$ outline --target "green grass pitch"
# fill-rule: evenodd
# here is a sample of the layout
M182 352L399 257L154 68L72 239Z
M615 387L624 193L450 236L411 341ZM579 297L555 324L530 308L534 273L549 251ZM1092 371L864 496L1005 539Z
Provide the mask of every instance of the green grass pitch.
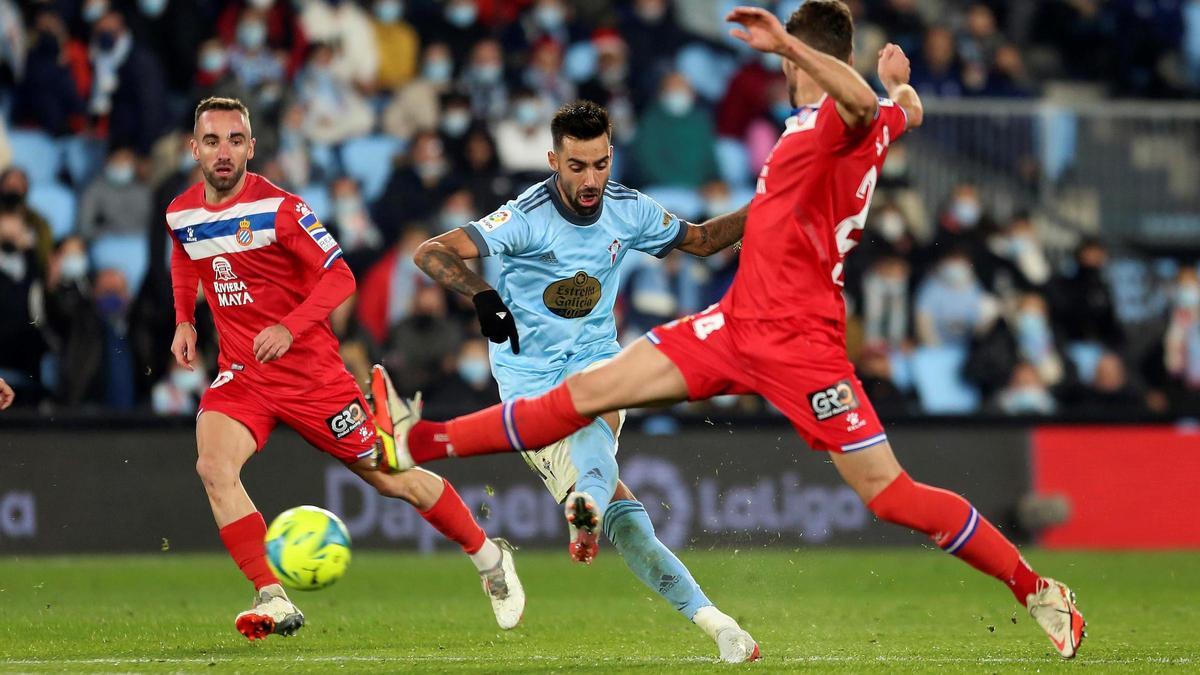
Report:
M292 594L309 621L297 637L250 644L233 630L233 616L250 602L249 586L224 555L161 554L134 556L0 558L0 670L7 672L396 672L400 671L485 672L729 670L714 662L715 648L704 635L636 581L609 547L591 568L570 564L564 552L517 552L517 564L529 598L523 624L509 633L497 629L472 567L464 557L357 552L346 578L325 591ZM806 549L797 551L700 551L683 556L712 599L755 635L766 658L749 667L758 672L1047 672L1080 669L1092 672L1196 671L1200 666L1200 554L1029 553L1034 566L1073 585L1089 624L1089 637L1075 662L1061 662L1044 636L998 583L930 550Z

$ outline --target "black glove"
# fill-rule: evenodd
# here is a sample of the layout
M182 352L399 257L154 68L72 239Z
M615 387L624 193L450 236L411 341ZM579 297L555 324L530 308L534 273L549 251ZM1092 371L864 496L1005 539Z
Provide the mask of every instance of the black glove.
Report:
M513 353L520 354L519 338L515 321L510 310L504 303L497 291L489 289L472 296L480 324L482 334L494 343L502 343L510 339Z

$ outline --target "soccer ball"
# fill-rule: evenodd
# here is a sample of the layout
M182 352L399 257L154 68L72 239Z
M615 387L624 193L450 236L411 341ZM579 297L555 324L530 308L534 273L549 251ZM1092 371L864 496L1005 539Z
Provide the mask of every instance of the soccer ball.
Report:
M298 590L316 590L329 586L343 576L351 559L349 534L343 522L332 512L313 506L300 506L283 511L271 524L265 538L268 565L285 586Z

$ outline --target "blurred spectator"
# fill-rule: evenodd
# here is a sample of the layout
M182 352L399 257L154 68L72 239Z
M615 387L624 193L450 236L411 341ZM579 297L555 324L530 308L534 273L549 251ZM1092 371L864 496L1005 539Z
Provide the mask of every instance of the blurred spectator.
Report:
M445 152L456 171L462 170L466 161L465 155L467 135L474 123L471 112L469 97L455 92L442 96L440 121L438 127Z
M471 98L474 116L494 123L505 115L508 105L507 85L504 80L504 63L499 42L493 39L486 39L477 43L471 51L469 61L459 79L460 86Z
M463 341L448 374L436 379L430 388L428 394L431 401L452 402L458 410L478 410L499 402L500 399L497 386L491 375L487 341L479 338Z
M55 250L49 271L46 297L47 333L50 337L57 357L58 380L54 389L55 401L72 407L88 400L97 401L100 397L89 391L100 385L94 377L102 358L103 335L98 314L93 306L86 244L80 237L71 236L64 239Z
M127 28L121 12L109 11L96 22L90 45L90 53L94 71L92 90L87 109L107 130L109 145L131 147L141 155L148 155L154 143L167 129L166 89L161 65L152 53L141 47Z
M419 245L429 238L429 232L415 225L405 229L399 240L361 279L356 314L358 320L376 343L384 343L389 333L389 328L410 315L413 310L414 299L419 285L430 283L427 276L413 263L412 257Z
M1039 377L1035 368L1027 362L1019 362L1014 369L1007 386L997 394L995 404L1000 412L1009 415L1051 415L1057 411L1057 402Z
M40 269L48 269L49 260L54 244L51 228L45 217L28 204L29 180L25 171L17 167L10 167L0 172L0 211L17 212L34 235L33 245Z
M152 191L138 177L137 158L133 151L125 147L117 147L109 154L103 173L92 180L85 190L80 200L77 223L77 233L89 240L101 235L116 234L145 235L154 216Z
M97 272L94 283L94 305L99 314L102 333L102 357L96 374L100 385L101 401L106 407L118 409L132 409L136 403L135 372L135 358L128 339L130 328L127 315L130 305L131 296L127 281L123 273L116 269L102 269Z
M480 126L468 132L464 148L462 172L465 187L470 190L475 204L484 211L496 207L516 193L514 181L505 173L501 169L494 142L485 127Z
M35 236L18 209L6 208L0 211L0 343L5 346L0 352L0 374L16 392L20 404L36 404L40 399L39 366L47 345L38 327L43 320L40 304L42 274L34 248Z
M1050 279L1052 270L1047 256L1038 238L1033 224L1028 213L1023 212L1016 215L1005 228L988 238L988 246L994 254L1011 262L1021 274L1019 285L1024 288L1044 286Z
M335 229L336 238L343 251L346 262L356 274L362 274L380 254L385 239L373 221L361 194L358 183L352 178L343 176L333 180L330 191L333 202L332 224Z
M864 391L878 414L885 418L913 414L919 407L914 396L902 392L894 383L891 362L887 348L878 345L865 348L858 363L857 374L860 379Z
M528 54L539 42L550 41L563 45L572 41L572 31L569 24L571 7L563 0L534 0L524 12L511 24L505 32L503 41L506 51L511 54Z
M768 69L764 62L765 58L756 57L745 62L734 75L724 96L715 109L716 131L722 137L740 139L744 139L752 122L761 117L773 113L772 106L776 101L771 88L772 84L783 82L784 77L780 68ZM787 100L786 85L783 89L784 103L789 115L793 106Z
M12 157L12 152L8 137L7 124L2 115L0 118L0 170L8 168L11 163Z
M380 53L377 45L375 29L368 14L357 3L346 0L309 0L301 4L299 22L309 42L329 44L331 50L327 63L330 74L344 84L370 87L375 82L380 64Z
M918 288L916 300L916 331L921 344L928 346L948 344L965 346L973 334L986 327L994 316L994 303L981 286L974 273L968 257L960 251L951 251L946 254Z
M163 69L166 87L172 92L185 93L191 85L196 68L199 45L210 33L215 10L202 6L192 0L136 0L136 11L127 11L125 15L128 20L130 29L145 45L148 51L156 56Z
M872 14L874 22L886 33L888 40L900 46L910 57L919 53L924 32L924 22L918 10L918 0L884 0L878 3Z
M659 99L643 115L632 145L631 152L637 175L643 185L696 188L717 175L715 157L713 148L715 140L712 124L707 114L696 107L695 94L686 79L680 73L671 73L663 79Z
M405 85L416 76L417 70L420 39L415 28L403 19L405 6L401 0L376 0L373 4L375 37L379 53L378 57L379 65L374 87L385 92L392 92Z
M374 220L384 233L396 231L399 220L422 220L433 215L446 195L457 186L457 179L452 176L450 163L444 152L443 143L434 131L422 131L414 138L406 161L395 169L382 195L373 207Z
M306 112L304 106L297 104L291 104L284 109L281 116L279 131L279 146L276 159L284 176L286 186L293 191L302 189L310 184L313 174L309 143L305 133Z
M1017 363L1027 364L1034 369L1040 382L1048 387L1068 387L1074 385L1074 371L1065 358L1063 346L1056 338L1045 299L1037 293L1026 293L1020 299L1014 312L1008 317L999 320L972 340L968 361L964 369L964 376L975 383L986 394L996 390L1010 380Z
M1004 44L997 48L990 66L986 73L986 82L983 86L972 93L995 97L1020 98L1032 94L1032 87L1020 52L1013 44Z
M445 291L431 281L423 280L418 283L413 299L411 313L394 325L384 346L383 363L390 373L396 374L395 383L399 390L409 394L429 387L443 375L443 354L456 352L462 339L462 328L448 318Z
M371 366L376 359L373 356L370 338L360 323L354 320L354 314L357 304L357 296L352 295L332 311L329 318L331 327L339 342L339 350L347 369L361 386L369 382Z
M1112 42L1118 27L1112 20L1105 3L1100 0L1040 0L1036 5L1035 13L1030 23L1032 41L1038 44L1050 45L1054 47L1053 53L1067 76L1073 79L1100 79L1114 72L1113 63L1116 57Z
M633 94L629 82L628 48L621 36L611 29L597 30L591 41L597 55L596 73L579 87L579 98L592 101L607 108L613 128L614 144L625 144L632 138L636 125Z
M394 137L407 140L418 131L436 128L439 118L439 97L451 89L454 65L449 48L443 43L435 42L427 45L423 53L420 77L409 82L394 93L383 114L382 127L385 132Z
M247 8L242 13L237 24L235 44L228 51L229 67L243 87L256 91L265 90L273 92L269 94L259 94L258 99L276 100L280 96L285 74L285 63L282 53L274 52L267 43L268 31L265 13L253 8ZM256 106L255 113L262 114Z
M552 39L544 38L534 45L529 64L523 71L522 82L539 96L547 108L555 108L575 98L575 86L562 72L562 46Z
M968 67L979 67L985 70L992 61L994 53L999 47L1002 39L997 28L995 16L990 8L985 3L974 3L967 9L963 31L958 41L958 51L961 61Z
M160 415L191 415L195 413L201 396L207 387L207 381L198 358L196 365L190 370L176 364L172 365L166 377L155 384L151 392L151 407L154 413Z
M26 38L24 22L20 10L11 0L0 0L0 59L0 87L6 88L23 76L26 47Z
M496 125L496 146L501 165L506 171L518 173L543 173L547 171L547 152L552 149L553 140L549 127L549 116L544 101L529 89L516 90L512 103L511 114Z
M922 96L958 97L963 94L963 85L958 70L953 33L947 28L940 26L934 26L927 31L919 60L913 58L911 80L911 84Z
M368 133L374 126L374 113L367 102L348 81L339 77L333 70L334 56L333 48L326 44L317 43L312 48L307 64L298 77L296 85L298 96L305 108L304 134L307 138L316 143L336 145L355 137ZM309 6L320 4L312 1Z
M460 63L466 60L468 54L483 41L494 42L486 39L488 34L486 27L479 21L479 13L475 0L448 0L444 3L442 16L432 27L431 32L433 39L447 44L455 60ZM496 42L496 52L499 53L499 46Z
M1074 402L1074 409L1076 413L1103 420L1126 418L1146 412L1146 405L1136 389L1129 383L1125 365L1121 358L1113 352L1105 352L1100 358L1096 365L1093 381L1089 387L1083 389L1081 394Z
M1108 262L1108 251L1099 240L1089 240L1082 243L1075 253L1076 270L1073 276L1059 276L1049 287L1052 294L1053 313L1065 338L1070 341L1096 342L1112 348L1117 348L1124 344L1124 335L1116 316L1112 293L1105 278L1105 272Z
M750 176L763 166L785 128L786 120L791 116L794 109L786 82L781 79L770 81L767 90L767 108L749 123L744 139L748 157L747 171Z
M884 256L875 260L871 267L864 276L862 283L862 318L864 326L864 339L867 345L885 345L889 348L901 348L908 340L911 332L909 323L911 311L909 303L910 269L908 264L903 258L896 256Z
M1200 395L1200 282L1195 268L1185 267L1178 273L1172 293L1172 305L1169 322L1164 339L1164 363L1168 375L1183 392L1186 398L1194 400Z
M461 188L447 195L441 206L436 220L435 235L463 227L481 215L477 210L471 191L465 188Z
M964 253L974 268L974 273L987 291L1005 297L1022 288L1022 276L1013 263L993 252L986 243L986 235L993 229L993 221L990 214L985 208L978 189L973 183L959 183L954 189L948 201L940 212L937 223L938 228L931 243L915 256L916 266L922 273L946 251L953 250Z
M308 40L305 32L301 27L295 3L284 0L231 0L226 2L217 20L217 35L222 43L232 45L237 39L238 24L244 8L251 8L263 13L267 29L266 42L269 49L286 55L287 74L290 79L302 65L308 46Z
M28 53L25 57L24 72L16 87L11 119L19 125L38 127L53 135L61 135L80 130L83 126L86 109L84 101L90 85L90 70L86 47L71 37L58 14L50 11L40 11L36 16Z
M661 80L670 70L676 54L686 41L687 36L674 19L673 9L666 0L634 0L631 12L623 16L619 29L629 47L630 62L639 66L630 72L635 104L638 110L643 109L654 97Z

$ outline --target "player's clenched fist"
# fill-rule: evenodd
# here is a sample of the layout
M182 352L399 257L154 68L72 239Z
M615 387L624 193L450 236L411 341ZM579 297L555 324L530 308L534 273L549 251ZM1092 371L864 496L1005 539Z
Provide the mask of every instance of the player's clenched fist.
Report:
M171 352L174 356L177 364L189 370L194 370L192 363L195 359L197 335L195 328L191 323L184 322L177 325L171 348Z
M520 354L519 336L512 313L495 290L490 289L476 294L473 299L480 325L482 334L494 343L502 343L509 340L514 354Z
M281 324L276 324L261 331L254 339L253 348L256 358L261 363L266 363L282 357L291 346L293 339L291 332Z
M785 28L775 15L762 8L750 7L737 7L727 15L726 21L741 24L744 29L734 29L729 33L734 37L740 39L759 51L783 54L789 37Z
M910 61L898 45L890 43L879 51L879 60L877 70L881 82L889 92L897 86L908 83L910 78Z

